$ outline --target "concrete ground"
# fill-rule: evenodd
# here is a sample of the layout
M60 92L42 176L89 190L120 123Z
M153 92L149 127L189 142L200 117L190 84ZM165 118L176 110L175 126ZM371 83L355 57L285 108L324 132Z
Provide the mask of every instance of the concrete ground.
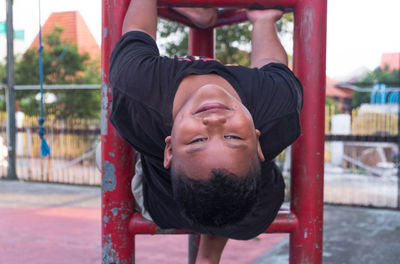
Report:
M327 205L324 209L323 264L396 264L400 263L400 211L376 209L359 208L342 206L333 206ZM275 264L288 263L288 239L287 239L262 256L252 264L265 264L273 263Z
M0 263L20 263L29 262L34 264L93 263L101 263L101 213L100 188L54 184L32 183L0 180ZM348 207L327 205L325 209L324 230L324 248L323 253L324 263L340 264L365 263L400 263L400 211ZM257 264L272 263L276 264L288 263L288 236L284 234L262 234L258 238L247 241L230 241L223 255L221 263L242 263ZM136 255L137 264L155 263L172 264L187 263L187 237L174 235L152 236L137 236Z

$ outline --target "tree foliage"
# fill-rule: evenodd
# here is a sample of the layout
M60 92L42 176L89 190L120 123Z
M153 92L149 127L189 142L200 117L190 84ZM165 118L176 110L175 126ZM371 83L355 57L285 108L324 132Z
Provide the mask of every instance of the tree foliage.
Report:
M225 64L237 64L245 66L250 66L250 52L249 52L243 48L250 43L251 39L251 25L248 21L247 23L236 24L219 28L217 28L216 33L216 58L220 61Z
M188 32L189 32L188 28L180 24L174 23L164 20L160 19L158 25L158 33L162 40L167 41L160 44L161 47L165 50L165 54L170 57L174 56L183 57L188 55Z
M325 103L326 107L327 105L329 109L333 109L333 113L336 114L339 112L338 106L337 104L332 98L326 97Z
M43 41L43 72L45 84L96 84L100 83L99 60L90 60L90 55L87 53L80 54L76 44L66 40L61 40L61 35L64 31L62 27L56 25L50 34L44 36ZM96 90L70 90L47 91L56 95L58 101L45 105L46 114L52 114L59 118L98 118L100 110L100 91ZM39 55L37 49L28 49L15 64L15 84L22 85L32 84L36 85L40 83L39 68ZM26 114L31 115L35 115L39 114L39 102L36 97L39 91L17 91L16 96L22 111Z
M216 29L216 58L224 64L239 64L245 66L250 66L250 54L251 32L252 27L250 22L244 23L221 27ZM189 30L187 27L164 20L159 20L159 31L160 37L167 40L167 42L159 43L163 51L164 49L167 56L175 56L182 57L188 55L188 34ZM293 20L293 14L286 14L277 24L278 31L282 34L292 34L291 23Z
M1 82L5 81L6 75L6 71L5 64L2 64L0 61L0 80Z
M389 71L388 66L383 69L378 67L371 72L367 73L366 77L362 79L363 80L354 84L362 88L372 88L376 84L384 84L388 87L399 87L400 83L400 70L395 70ZM354 92L352 101L352 105L354 108L364 103L370 103L370 97L371 93L367 92Z

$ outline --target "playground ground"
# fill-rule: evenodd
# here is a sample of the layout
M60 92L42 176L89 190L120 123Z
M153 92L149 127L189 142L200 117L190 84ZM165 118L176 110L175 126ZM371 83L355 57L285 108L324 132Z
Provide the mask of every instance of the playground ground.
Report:
M35 264L94 263L101 263L101 235L100 188L55 184L33 183L0 180L0 263L14 264L27 262ZM400 255L400 211L326 205L324 211L324 244L323 255L324 263L338 264L343 263L379 263L392 264L399 263ZM262 234L258 238L247 241L229 241L220 263L258 264L271 263L275 264L288 263L288 236L284 234ZM149 236L142 235L136 238L136 263L143 264L153 263L172 264L187 263L187 236L177 235Z

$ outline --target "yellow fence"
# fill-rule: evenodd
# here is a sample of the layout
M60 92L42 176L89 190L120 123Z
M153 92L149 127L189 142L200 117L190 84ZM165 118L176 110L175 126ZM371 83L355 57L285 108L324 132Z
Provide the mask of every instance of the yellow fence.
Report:
M91 149L95 141L99 139L99 120L72 119L68 120L58 120L51 116L47 116L44 124L45 128L45 138L51 149L51 154L53 157L66 158L74 158ZM34 156L35 157L40 155L40 150L41 140L38 134L38 121L39 117L24 116L22 127L17 120L17 144L22 144L22 146L16 148L20 150L19 155L30 156ZM0 122L2 127L6 128L6 113L0 113Z
M352 111L352 134L361 135L396 135L398 132L398 114L382 113L360 113L358 108Z
M351 111L351 135L397 135L398 131L398 114L388 113L369 113L361 112L358 108ZM331 124L332 116L335 114L334 107L326 106L325 111L325 134L331 134Z
M71 158L76 157L93 147L94 142L99 139L99 132L100 120L70 119L72 120L58 120L51 116L47 116L44 126L46 130L45 138L51 148L52 155L56 157L67 158ZM385 114L375 113L360 113L359 109L354 109L351 114L351 130L353 135L396 135L398 132L398 115L386 113ZM22 126L18 128L24 132L18 132L17 138L21 144L21 135L22 137L22 147L23 151L22 155L40 156L40 138L37 133L38 125L38 117L25 116ZM325 106L325 134L331 134L331 123L332 117L335 113L335 106ZM6 112L0 112L0 124L3 129L3 136L5 140Z
M20 179L38 181L44 181L100 185L100 173L96 167L95 156L95 152L96 146L100 139L100 120L87 120L81 119L59 120L49 115L44 123L45 129L45 138L51 150L50 156L46 157L41 157L40 152L41 140L38 134L38 117L23 116L23 123L20 114L17 114L16 123L17 128L16 141L17 174ZM5 138L6 124L6 113L0 113L0 122L3 139ZM0 177L4 177L7 173L7 168L0 168Z
M18 131L16 136L17 144L16 153L20 168L20 175L27 175L28 179L33 179L35 175L40 175L42 180L45 174L47 179L71 183L84 182L91 184L99 184L100 180L100 174L95 167L95 160L94 149L97 143L100 139L100 120L86 120L80 119L62 120L58 120L51 116L48 116L44 124L46 129L45 138L51 149L51 154L49 158L43 159L40 155L40 148L41 142L38 132L38 117L33 117L25 116L22 125L17 121ZM358 109L354 109L351 114L351 127L353 135L396 135L398 132L398 118L397 114L387 114L363 113ZM335 108L327 106L325 109L325 134L330 134L332 117L335 113ZM6 122L6 113L0 111L0 118L1 134L5 140ZM283 163L285 160L286 150L277 157L277 161ZM331 158L331 152L325 149L325 160L329 162ZM0 168L0 177L5 176L6 170ZM88 174L91 180L80 181ZM72 168L77 171L73 172Z

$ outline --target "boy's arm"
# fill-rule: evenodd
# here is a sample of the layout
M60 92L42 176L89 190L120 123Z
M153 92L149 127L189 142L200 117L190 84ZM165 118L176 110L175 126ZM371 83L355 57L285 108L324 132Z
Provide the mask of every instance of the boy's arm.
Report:
M157 0L131 0L126 14L123 23L122 30L122 34L135 30L142 31L148 34L156 41L157 23Z
M137 30L145 32L151 36L156 41L157 23L157 0L131 0L126 15L124 19L122 30L122 35L130 31ZM186 16L196 25L201 28L206 28L214 25L217 18L217 10L212 8L173 8L178 12Z
M252 39L251 67L255 68L259 68L269 63L274 62L281 63L287 65L288 61L287 55L278 37L276 29L275 22L281 18L283 14L283 11L275 9L271 9L267 10L249 10L247 14L249 19L253 23Z
M228 238L211 235L203 234L202 233L200 241L199 250L196 260L196 264L218 264L222 255L223 250L228 240Z

